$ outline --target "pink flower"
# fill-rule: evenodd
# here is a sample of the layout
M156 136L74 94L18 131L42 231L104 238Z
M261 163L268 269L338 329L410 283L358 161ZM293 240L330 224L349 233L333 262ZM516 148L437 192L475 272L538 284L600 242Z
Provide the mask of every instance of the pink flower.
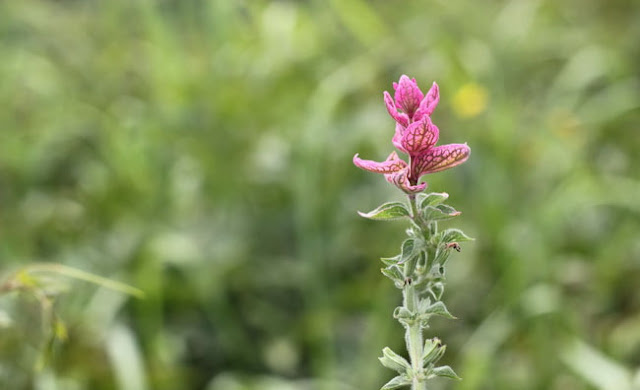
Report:
M421 119L426 115L431 115L435 109L439 101L439 90L438 86L435 82L425 96L418 86L415 79L409 79L407 75L402 75L398 83L392 83L395 91L393 100L388 92L384 91L384 98L387 109L392 117L399 123L406 127L409 121L416 121Z
M395 94L393 100L388 92L384 91L384 99L388 112L396 122L395 134L391 140L395 147L409 156L409 164L399 158L393 151L384 162L378 162L360 159L357 154L352 158L355 165L365 170L384 174L387 180L405 192L411 194L423 191L427 187L425 182L418 184L420 177L426 174L437 172L454 167L466 161L470 154L470 148L465 144L451 144L439 146L435 146L439 136L439 130L431 120L430 116L438 104L439 98L439 89L435 81L425 96L414 80L403 74L398 83L394 83Z

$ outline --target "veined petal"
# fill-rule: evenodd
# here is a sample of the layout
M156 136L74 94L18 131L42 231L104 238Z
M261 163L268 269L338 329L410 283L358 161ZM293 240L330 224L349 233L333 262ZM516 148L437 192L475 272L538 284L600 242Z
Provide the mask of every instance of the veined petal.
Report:
M401 141L403 148L411 155L418 155L425 152L437 143L439 135L439 129L433 124L428 116L425 116L422 120L412 123L404 132Z
M432 86L420 103L419 107L414 116L414 120L418 120L426 116L430 116L435 109L439 101L439 87L435 81Z
M421 192L428 186L426 182L419 183L421 184L411 185L408 176L409 174L408 169L403 169L397 172L389 174L385 174L385 179L390 183L401 189L403 191L408 194L413 194Z
M400 123L396 123L395 133L392 139L392 142L396 148L397 148L403 152L409 154L402 144L402 140L405 130L406 132L406 127L401 125Z
M393 99L389 93L385 91L384 94L384 99L386 107L389 113L394 119L395 121L405 127L409 125L409 118L407 114L399 112Z
M377 173L381 173L386 174L393 173L403 169L407 167L407 163L399 158L396 153L397 152L392 152L389 156L386 161L381 162L377 162L369 160L364 160L359 158L357 153L353 158L353 163L358 167L362 169Z
M461 164L467 160L470 154L470 148L465 144L449 144L431 148L424 153L416 157L412 161L412 174L416 179L425 174L430 173L438 172Z
M407 75L402 75L398 83L394 83L395 93L394 97L397 106L399 106L411 119L424 97L415 80L410 79Z

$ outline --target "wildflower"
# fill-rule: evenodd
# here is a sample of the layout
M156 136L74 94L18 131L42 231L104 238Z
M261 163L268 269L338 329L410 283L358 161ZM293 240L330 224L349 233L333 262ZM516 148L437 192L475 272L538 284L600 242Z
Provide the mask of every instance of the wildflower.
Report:
M393 316L405 327L405 340L408 360L385 347L380 362L385 366L399 373L384 385L383 390L408 386L413 390L426 389L426 380L436 377L460 379L450 366L434 366L445 352L446 347L438 338L424 339L423 330L429 327L429 319L435 315L455 319L441 300L444 289L445 264L452 249L461 251L459 242L472 240L458 229L437 230L438 220L457 216L461 213L443 203L448 197L447 193L415 194L424 190L428 184L419 181L423 175L440 171L459 165L468 159L471 149L465 144L452 144L436 146L439 136L439 129L430 118L439 101L439 89L435 82L425 96L418 86L416 80L403 75L398 82L393 84L395 92L393 97L388 92L384 92L384 102L389 113L395 121L395 132L391 141L397 149L408 156L408 161L402 160L394 150L385 161L379 162L360 159L357 153L353 159L355 165L365 170L383 174L388 181L408 194L408 204L397 202L388 202L367 213L358 213L364 217L375 220L392 220L406 218L412 220L412 227L406 231L409 237L401 244L401 253L396 256L382 259L385 265L381 272L393 281L396 287L403 290L403 306L396 308Z
M388 92L384 91L384 99L388 112L396 122L395 133L391 141L396 148L409 156L408 164L394 152L383 162L378 162L360 159L357 153L353 159L355 165L365 170L384 174L387 180L408 194L412 194L423 191L426 187L426 182L418 183L420 177L426 174L438 172L461 164L467 160L470 154L470 148L465 144L452 144L436 146L439 136L439 130L430 117L439 102L439 89L435 81L425 96L419 88L415 79L410 79L407 75L402 75L398 83L393 84L395 92L393 100Z

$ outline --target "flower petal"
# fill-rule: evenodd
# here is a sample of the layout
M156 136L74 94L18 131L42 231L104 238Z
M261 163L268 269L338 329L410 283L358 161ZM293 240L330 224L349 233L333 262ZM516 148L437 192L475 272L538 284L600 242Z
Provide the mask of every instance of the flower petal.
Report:
M437 143L439 135L439 129L433 124L428 116L425 116L422 120L412 123L404 132L401 141L403 148L411 155L418 155L425 152Z
M416 185L411 185L408 176L408 169L403 169L399 171L391 174L385 174L385 179L390 183L396 186L406 193L409 194L413 194L421 192L427 187L426 181Z
M393 173L403 169L408 166L406 162L398 158L396 152L392 152L389 156L386 161L381 162L377 162L369 160L364 160L359 158L357 153L353 158L353 163L358 167L362 169L377 173L381 173L386 174Z
M420 103L419 107L416 112L414 116L414 120L418 120L423 118L425 116L430 116L435 109L439 101L439 89L438 84L434 82L432 86Z
M465 144L449 144L432 148L412 160L412 174L416 179L425 174L430 173L438 172L461 164L467 160L470 154L470 148Z
M394 97L397 105L411 118L419 106L424 97L415 80L410 79L407 75L402 75L398 83L394 84L395 92Z
M398 123L405 127L409 125L409 118L407 114L399 112L393 99L389 93L385 91L384 94L384 99L386 107L389 113L394 119Z
M395 133L392 139L392 142L396 148L397 148L401 151L408 154L408 151L403 147L402 143L402 139L405 131L406 131L406 127L401 125L400 123L396 123Z

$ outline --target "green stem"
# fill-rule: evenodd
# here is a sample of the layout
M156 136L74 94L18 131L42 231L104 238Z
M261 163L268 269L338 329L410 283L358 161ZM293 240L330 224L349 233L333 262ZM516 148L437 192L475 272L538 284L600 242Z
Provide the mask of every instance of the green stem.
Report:
M405 335L406 345L414 375L412 386L412 390L426 390L426 384L422 381L423 373L422 361L423 347L423 339L422 330L419 321L416 321L406 326L406 334ZM416 312L419 299L418 293L414 287L409 284L403 289L403 301L405 308L413 312Z
M418 226L422 227L420 215L417 207L416 198L415 194L410 194L408 196L411 209L411 218Z
M419 321L416 321L406 326L405 338L407 350L409 354L410 361L414 375L411 390L427 390L426 384L423 380L422 356L423 352L423 338L422 329ZM414 287L410 279L403 289L403 303L406 309L414 313L417 312L419 300L419 293ZM419 228L424 228L417 206L415 194L408 195L413 220ZM405 276L410 277L410 275Z

